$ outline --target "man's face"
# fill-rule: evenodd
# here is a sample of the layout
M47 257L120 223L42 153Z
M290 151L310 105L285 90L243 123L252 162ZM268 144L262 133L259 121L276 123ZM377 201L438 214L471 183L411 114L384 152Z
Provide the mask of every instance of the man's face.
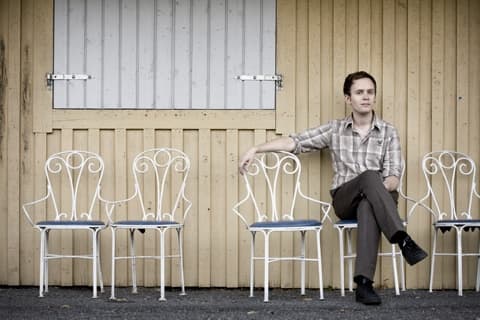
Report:
M351 106L354 113L361 114L367 114L371 112L375 104L375 98L376 96L374 83L368 78L362 78L354 81L350 89L350 96L346 95L345 98L346 103Z

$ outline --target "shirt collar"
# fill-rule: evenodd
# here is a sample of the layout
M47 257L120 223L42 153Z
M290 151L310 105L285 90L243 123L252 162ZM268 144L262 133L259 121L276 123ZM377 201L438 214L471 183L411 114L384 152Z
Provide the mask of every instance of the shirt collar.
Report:
M372 128L376 129L380 131L381 126L380 121L376 115L374 111L372 111L373 113ZM352 113L344 119L345 123L344 127L345 129L349 127L351 128L353 125L353 118Z

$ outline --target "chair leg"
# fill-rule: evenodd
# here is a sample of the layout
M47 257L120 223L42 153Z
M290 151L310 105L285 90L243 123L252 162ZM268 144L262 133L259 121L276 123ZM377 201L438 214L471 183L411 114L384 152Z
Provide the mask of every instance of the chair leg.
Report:
M180 265L181 289L181 294L179 295L186 295L185 291L184 276L183 254L183 240L182 233L183 229L182 228L178 228L177 231L178 240Z
M480 240L479 243L479 247L477 259L477 266L476 283L476 292L479 292L480 290Z
M462 229L460 228L454 228L456 229L457 241L457 275L458 291L458 295L461 296L463 295L463 285L462 274L463 270L462 261Z
M305 295L305 251L305 231L301 231L301 258L302 256L301 265L301 295Z
M433 284L434 273L434 269L436 250L436 244L438 232L438 228L434 228L433 241L431 259L430 278L429 288L429 292L432 292Z
M40 229L40 251L39 272L39 297L43 297L44 281L44 265L45 261L44 257L45 253L45 240L46 236L45 233L46 233L44 229Z
M131 259L131 263L132 283L132 293L136 294L138 292L137 288L136 269L136 258L134 240L134 235L135 229L130 229L130 250L132 258Z
M339 238L339 255L340 259L339 263L340 267L340 282L341 296L345 296L344 273L344 237L343 232L344 234L344 228L342 227L337 227Z
M396 295L400 295L400 292L398 280L397 264L396 253L396 245L394 244L392 244L392 263L394 279L395 291Z
M92 268L93 294L92 298L97 298L97 232L96 230L92 230L92 252L93 250L92 257Z
M254 266L255 246L255 238L256 232L252 232L251 249L250 269L250 297L254 297L254 278L255 280L254 271L255 273Z
M159 300L160 301L164 301L166 300L165 295L165 240L165 231L164 229L160 229L160 279L160 290L161 294Z
M103 277L101 265L100 242L100 229L97 233L97 266L98 278L100 285L100 292L102 293L104 292Z
M346 233L347 239L347 255L349 256L348 261L348 271L349 291L353 293L353 261L352 254L353 256L352 245L352 239L351 232L352 234L352 229L348 229Z
M401 277L402 291L406 291L405 271L405 265L403 257L401 253L399 254L400 260L400 267Z
M48 258L49 252L49 240L50 230L47 229L45 232L45 237L44 256L44 293L48 293L49 289L49 262Z
M269 237L270 233L268 232L264 232L265 239L264 266L264 302L268 302L269 300Z
M319 277L319 283L320 299L322 300L324 299L323 284L323 279L322 260L321 248L320 235L320 231L322 230L318 229L320 230L316 230L317 250L318 267Z
M111 238L112 246L112 252L111 271L111 294L110 299L114 300L115 298L115 261L116 263L115 254L115 236L116 228L112 227L111 230L112 234Z

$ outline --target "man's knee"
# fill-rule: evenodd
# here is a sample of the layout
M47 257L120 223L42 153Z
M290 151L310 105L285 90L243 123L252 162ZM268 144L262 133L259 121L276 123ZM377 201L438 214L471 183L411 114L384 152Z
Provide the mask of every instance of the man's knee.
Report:
M381 173L377 171L371 170L367 170L360 175L362 182L366 185L370 185L380 183L382 183L382 180Z

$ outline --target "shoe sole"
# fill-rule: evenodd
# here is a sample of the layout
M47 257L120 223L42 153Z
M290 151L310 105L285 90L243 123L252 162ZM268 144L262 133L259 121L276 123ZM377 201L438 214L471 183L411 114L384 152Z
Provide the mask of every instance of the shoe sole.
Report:
M421 256L416 257L416 259L412 260L408 260L404 257L408 264L412 266L418 263L426 258L427 258L428 254L424 252Z

